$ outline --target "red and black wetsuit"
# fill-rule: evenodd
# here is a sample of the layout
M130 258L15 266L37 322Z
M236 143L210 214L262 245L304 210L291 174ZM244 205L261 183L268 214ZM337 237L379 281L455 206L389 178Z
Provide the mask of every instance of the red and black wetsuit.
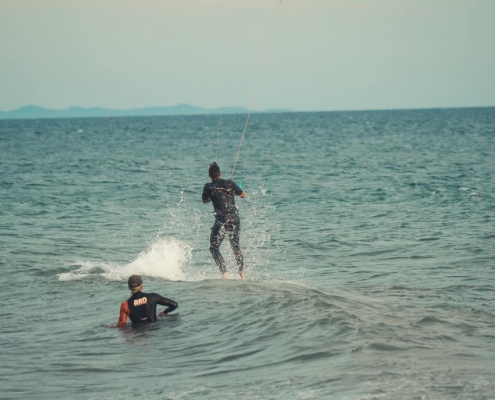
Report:
M156 308L158 304L169 307L163 311L167 314L177 308L178 304L174 301L161 296L161 295L154 293L150 293L136 292L129 299L121 303L119 319L117 325L118 326L122 326L126 325L127 317L129 317L133 324L156 321L157 317L156 312Z
M239 271L242 271L244 266L242 253L240 249L239 242L240 220L234 198L235 194L239 196L244 192L231 180L218 179L209 183L205 184L202 195L203 202L212 201L213 203L215 218L215 222L211 230L210 241L210 250L215 261L222 273L226 272L225 262L221 254L219 248L227 232L230 240L229 241L235 256Z

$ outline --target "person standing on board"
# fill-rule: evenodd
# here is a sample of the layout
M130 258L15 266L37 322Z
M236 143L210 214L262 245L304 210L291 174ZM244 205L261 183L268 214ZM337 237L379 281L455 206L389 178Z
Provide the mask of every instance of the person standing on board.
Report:
M158 304L169 307L158 314L161 315L166 315L176 309L179 305L174 301L155 293L143 293L143 282L141 276L137 275L131 275L128 280L128 286L131 291L132 295L128 300L122 302L120 308L120 315L116 327L121 327L126 325L128 316L133 324L138 324L157 321L156 308Z
M211 230L210 241L210 250L215 262L218 266L224 280L229 278L223 257L220 252L220 246L224 238L226 233L228 233L229 241L237 263L241 279L245 279L243 255L239 245L240 219L238 213L238 209L235 204L234 196L246 197L246 193L241 189L231 180L227 180L221 179L221 172L219 167L216 162L212 162L209 168L209 175L211 179L212 183L206 183L203 189L202 198L203 203L213 202L215 221Z

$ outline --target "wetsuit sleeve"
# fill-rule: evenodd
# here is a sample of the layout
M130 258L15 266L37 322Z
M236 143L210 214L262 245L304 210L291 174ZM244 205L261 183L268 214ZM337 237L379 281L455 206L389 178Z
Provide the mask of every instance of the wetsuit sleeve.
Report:
M178 306L178 304L174 301L164 297L157 295L157 304L159 304L167 307L168 308L163 311L166 315L167 314L175 310Z
M204 189L203 187L202 197L202 201L205 203L211 201L210 194L211 189L210 188L208 184L205 184Z
M238 185L233 182L232 182L234 190L235 195L240 196L243 192L243 190L238 187Z
M120 310L119 319L116 325L118 327L125 326L127 322L127 318L129 314L130 311L129 308L127 301L125 301L121 303Z

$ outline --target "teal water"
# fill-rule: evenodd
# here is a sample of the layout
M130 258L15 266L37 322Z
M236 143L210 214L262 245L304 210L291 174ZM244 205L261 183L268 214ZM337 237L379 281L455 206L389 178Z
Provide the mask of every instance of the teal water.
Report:
M3 285L0 315L0 398L13 399L129 399L139 395L149 399L488 399L495 394L495 108L475 109L273 114L252 115L234 176L249 196L238 201L242 223L241 243L245 256L247 281L238 280L235 263L227 242L221 247L233 279L223 281L209 254L209 231L213 222L212 205L200 203L209 163L217 158L225 178L230 176L246 116L214 116L0 121L0 263ZM117 323L120 302L127 298L126 278L135 272L144 275L145 290L157 292L180 303L176 312L147 327L114 329L103 325Z

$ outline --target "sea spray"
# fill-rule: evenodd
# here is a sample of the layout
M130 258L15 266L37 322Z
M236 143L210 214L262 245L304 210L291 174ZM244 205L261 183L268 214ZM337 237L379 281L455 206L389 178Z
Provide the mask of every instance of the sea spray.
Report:
M129 275L137 274L175 281L185 279L183 269L186 263L191 261L192 247L187 243L172 239L159 239L151 244L148 248L140 253L135 260L128 264L124 265L117 265L111 262L105 263L97 263L85 261L80 263L78 268L72 271L60 274L58 279L62 281L79 280L92 277L99 276L103 277L109 280L123 280L127 279Z

